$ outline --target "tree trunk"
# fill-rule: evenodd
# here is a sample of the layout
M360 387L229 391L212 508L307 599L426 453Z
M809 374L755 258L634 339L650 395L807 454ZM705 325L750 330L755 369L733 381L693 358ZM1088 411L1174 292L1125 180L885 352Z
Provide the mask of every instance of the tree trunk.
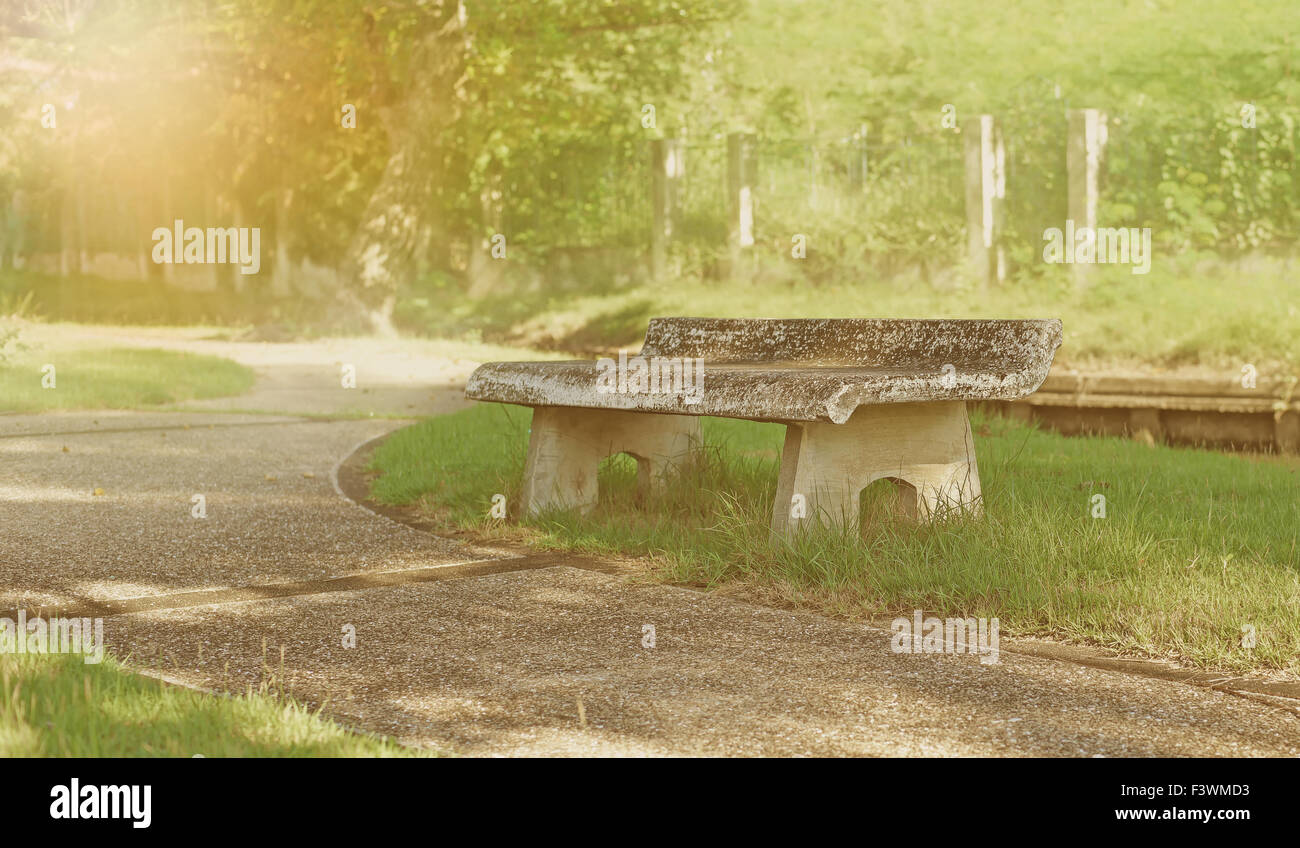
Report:
M410 83L401 102L378 110L390 140L390 158L346 251L339 303L348 315L361 315L371 330L384 335L395 335L392 314L399 288L409 283L421 270L433 239L442 237L445 228L436 215L435 190L444 176L443 138L461 112L463 77L468 45L464 11L458 0L445 0L432 27L413 49Z
M293 199L293 189L282 187L276 191L274 220L275 226L274 257L271 281L271 289L273 296L281 298L290 296L294 291L293 271L289 248L289 216Z
M151 198L142 179L137 178L132 204L134 219L134 237L138 278L143 281L149 279L152 247L152 234L155 224L150 218L150 208Z
M494 162L489 165L479 196L481 221L483 232L472 247L468 265L470 285L466 295L471 299L480 299L499 289L504 275L504 261L492 255L492 236L501 233L503 214L503 176L498 163Z

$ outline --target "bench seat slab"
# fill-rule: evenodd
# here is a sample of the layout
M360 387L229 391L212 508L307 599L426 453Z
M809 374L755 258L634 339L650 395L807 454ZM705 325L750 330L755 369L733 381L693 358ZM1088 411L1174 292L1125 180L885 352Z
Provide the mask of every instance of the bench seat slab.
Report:
M608 384L609 358L604 369L594 361L484 363L467 381L467 398L532 406L560 406L723 417L761 421L828 421L841 424L860 406L944 401L1015 400L1034 393L1047 376L1062 333L1059 320L859 320L655 318L650 322L644 347L634 359L652 374L690 372L694 378L688 392L684 373L667 388L653 376L643 391L622 381L614 391Z
M688 462L692 452L700 443L700 418L691 416L548 406L534 407L523 482L522 511L529 516L551 509L577 509L584 512L595 506L598 498L597 473L600 462L607 456L627 452L638 461L638 481L643 491L658 491L672 471Z
M859 407L843 425L823 422L788 422L771 528L774 535L789 537L810 524L857 526L861 491L877 479L888 479L899 485L904 511L924 522L953 512L980 513L981 491L972 435L964 401L947 401L928 403L909 403Z
M1046 376L1050 360L1027 367L981 362L958 362L952 375L943 374L939 363L907 362L887 367L789 362L734 363L705 361L702 366L702 386L698 393L604 393L597 390L599 369L593 361L495 362L482 365L472 374L465 392L469 399L532 406L546 405L639 412L722 417L761 421L826 421L843 424L860 406L950 400L1015 400L1033 392Z

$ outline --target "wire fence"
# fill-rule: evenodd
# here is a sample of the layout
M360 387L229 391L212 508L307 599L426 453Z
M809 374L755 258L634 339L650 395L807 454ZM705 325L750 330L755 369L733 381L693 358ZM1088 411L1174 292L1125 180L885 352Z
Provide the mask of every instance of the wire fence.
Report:
M862 261L943 262L961 259L967 223L967 137L978 126L968 115L961 128L886 139L861 126L811 138L753 137L752 211L755 243L788 250L792 236L805 234L822 260L850 264ZM1300 237L1300 113L1278 112L1249 121L1229 115L1164 116L1162 122L1134 107L1108 115L1098 224L1113 227L1152 227L1154 241L1168 250L1242 251L1291 245ZM645 252L652 247L656 205L651 148L642 137L575 139L528 152L501 176L499 226L525 254L543 258L552 250L606 248ZM1001 236L1013 266L1037 265L1045 229L1062 226L1068 214L1068 105L1043 84L1015 93L998 122L1006 153ZM3 219L6 244L36 253L57 251L68 223L95 222L81 250L135 255L147 241L140 228L161 213L142 198L88 191L71 207L56 194L36 193L7 205ZM727 136L690 136L674 142L675 176L666 190L673 249L719 254L727 250L736 200L729 195L730 162ZM201 208L183 207L184 192L176 190L176 214L201 215ZM460 210L465 220L476 219L472 202Z
M959 259L966 225L965 136L952 131L880 142L857 130L820 138L754 138L753 223L756 243L788 244L793 233L816 234L818 243L845 261L885 256ZM1151 227L1156 241L1171 250L1210 249L1226 252L1285 246L1300 236L1299 116L1275 116L1268 127L1245 127L1222 116L1154 128L1144 113L1120 111L1108 116L1098 224L1111 227ZM547 199L530 206L529 241L540 248L556 245L649 247L654 216L650 157L645 145L628 144L614 152L594 146L565 155L562 171L546 188ZM1062 227L1068 213L1067 104L1035 90L997 123L1006 148L1006 191L1000 228L1014 265L1035 264L1046 228ZM690 247L725 250L734 200L728 197L727 137L689 138L680 142L680 176L671 189L672 241Z
M795 233L845 231L866 234L874 229L907 227L915 231L960 229L963 212L963 164L960 141L956 135L922 142L905 139L895 144L869 143L858 134L832 139L758 139L753 147L757 172L753 187L755 238L762 241L788 239ZM551 173L527 180L534 196L521 196L524 182L516 181L505 208L504 223L521 243L537 248L606 247L649 248L653 215L649 149L611 151L589 146L565 150ZM688 139L675 148L678 178L672 183L670 197L673 241L692 246L725 249L729 216L727 138Z

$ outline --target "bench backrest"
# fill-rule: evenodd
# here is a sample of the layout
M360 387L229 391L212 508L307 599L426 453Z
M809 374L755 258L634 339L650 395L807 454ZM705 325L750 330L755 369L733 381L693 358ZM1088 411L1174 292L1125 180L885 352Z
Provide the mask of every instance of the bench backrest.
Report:
M689 357L716 362L804 362L812 364L890 367L905 363L1004 363L1010 369L1050 358L1062 340L1060 320L950 320L654 318L650 320L642 356Z

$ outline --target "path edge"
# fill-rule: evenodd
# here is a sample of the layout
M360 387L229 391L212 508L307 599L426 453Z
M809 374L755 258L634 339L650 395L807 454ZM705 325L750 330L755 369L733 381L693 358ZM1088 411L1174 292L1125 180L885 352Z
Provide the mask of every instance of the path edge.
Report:
M1235 676L1225 673L1185 667L1138 656L1128 656L1099 647L1033 639L1002 639L1000 649L1010 653L1123 673L1129 675L1180 683L1242 697L1286 710L1300 717L1300 682L1273 681L1265 678ZM353 451L339 461L332 474L335 489L340 496L377 515L420 532L461 543L466 540L433 531L433 523L422 519L414 508L386 505L371 499L367 471L371 456L386 440L406 428L398 428L358 444ZM574 567L610 573L626 573L626 568L614 562L581 554L560 553L566 560L572 557ZM556 553L539 552L529 547L493 543L492 549L503 554L527 557L558 558ZM868 620L859 623L889 632L888 621ZM731 600L755 606L767 606L744 598L726 596ZM815 610L801 610L819 616Z

